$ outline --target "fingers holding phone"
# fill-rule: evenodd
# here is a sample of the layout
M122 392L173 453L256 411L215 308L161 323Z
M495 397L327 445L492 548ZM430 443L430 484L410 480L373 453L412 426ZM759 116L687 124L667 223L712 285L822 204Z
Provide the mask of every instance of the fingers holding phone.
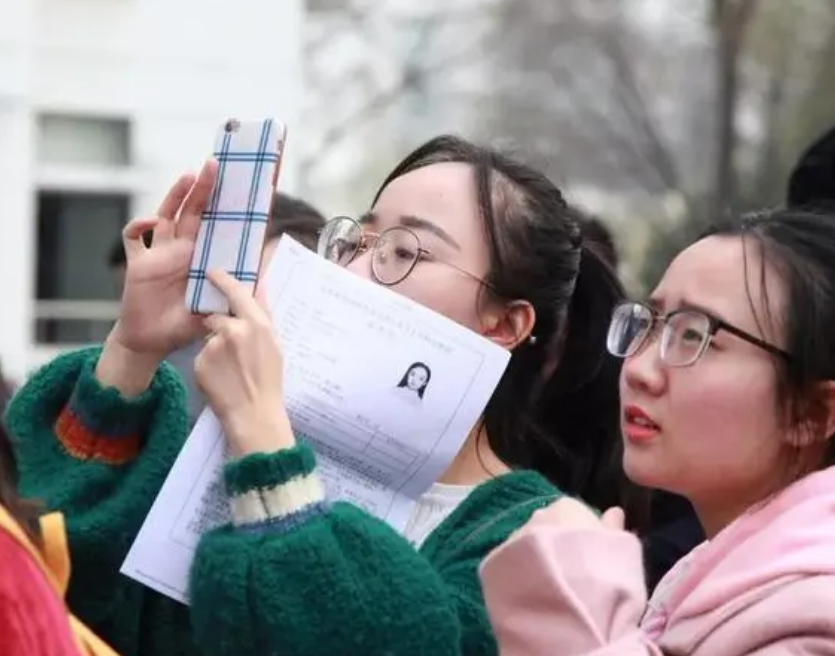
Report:
M229 299L208 280L208 271L215 269L225 271L253 293L258 279L264 243L286 138L286 127L272 118L252 121L229 119L218 129L213 156L217 162L218 172L208 205L197 226L190 220L187 231L197 230L196 244L188 274L188 286L185 296L185 304L191 312L198 314L229 313Z
M191 342L203 332L202 322L183 306L182 298L186 288L188 269L201 216L209 200L217 174L217 162L208 160L198 175L187 174L180 177L169 190L159 207L156 215L134 219L122 230L127 262L120 315L106 342L97 367L97 376L102 383L115 387L127 395L138 394L147 387L161 360L171 352ZM143 237L149 230L154 234L149 245Z
M215 270L208 273L209 279L228 301L233 315L213 314L204 320L209 333L204 346L194 363L197 382L222 425L235 455L271 451L291 447L294 441L283 405L283 355L279 339L274 330L267 308L241 283L225 272Z
M257 281L262 250L286 135L285 125L272 119L249 121L230 119L222 124L216 135L213 156L196 175L182 175L168 191L154 216L133 220L122 234L128 258L120 316L107 341L102 358L109 383L137 391L163 358L204 334L203 316L215 313L228 314L228 299L207 278L208 269L224 270L253 293ZM149 230L154 233L150 245L146 245L143 236ZM109 357L110 351L119 353L118 357Z

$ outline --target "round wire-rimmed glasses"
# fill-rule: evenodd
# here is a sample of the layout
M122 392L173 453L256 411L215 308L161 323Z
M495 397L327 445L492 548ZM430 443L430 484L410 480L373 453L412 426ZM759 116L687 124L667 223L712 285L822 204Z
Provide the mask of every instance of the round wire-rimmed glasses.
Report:
M607 350L616 357L626 358L636 354L649 342L656 332L658 324L662 324L660 344L660 359L671 367L689 367L699 360L718 331L723 330L770 353L785 358L790 357L787 352L753 335L699 309L682 308L661 316L654 308L639 302L625 302L618 305L613 313L607 337Z
M364 230L362 225L353 218L341 216L329 220L319 233L317 248L318 254L328 260L343 267L349 264L359 255L369 249L371 250L371 272L377 282L387 286L395 285L407 278L422 259L430 258L453 268L463 274L492 289L487 282L450 262L437 259L427 250L422 247L418 236L412 229L402 226L394 226L377 233Z

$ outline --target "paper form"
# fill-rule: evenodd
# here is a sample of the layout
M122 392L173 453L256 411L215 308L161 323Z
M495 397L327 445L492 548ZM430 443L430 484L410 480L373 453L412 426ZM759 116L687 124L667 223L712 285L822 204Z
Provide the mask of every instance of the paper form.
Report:
M309 442L317 453L318 470L329 499L351 501L402 531L414 504L449 465L477 421L507 366L510 353L475 333L382 286L371 283L323 259L285 235L263 279L273 320L283 345L285 402L296 436ZM162 593L187 604L188 572L198 540L204 532L229 521L229 508L222 481L222 469L226 459L226 442L222 428L210 409L205 410L182 449L120 571Z

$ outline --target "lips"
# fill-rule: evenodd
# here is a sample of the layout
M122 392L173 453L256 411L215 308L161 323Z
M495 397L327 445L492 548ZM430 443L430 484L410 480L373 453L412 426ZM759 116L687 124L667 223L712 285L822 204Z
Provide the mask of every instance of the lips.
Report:
M652 439L660 432L660 426L650 418L650 417L644 410L637 406L633 405L629 405L624 407L623 415L624 419L623 433L627 440L636 443L642 443Z

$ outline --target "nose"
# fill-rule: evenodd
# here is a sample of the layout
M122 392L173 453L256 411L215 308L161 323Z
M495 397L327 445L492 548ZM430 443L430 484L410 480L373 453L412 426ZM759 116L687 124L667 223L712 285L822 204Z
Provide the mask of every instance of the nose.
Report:
M662 393L666 384L666 369L660 357L660 345L658 339L650 339L638 353L627 358L624 362L621 373L622 382L626 387L641 391L648 394L657 395Z

